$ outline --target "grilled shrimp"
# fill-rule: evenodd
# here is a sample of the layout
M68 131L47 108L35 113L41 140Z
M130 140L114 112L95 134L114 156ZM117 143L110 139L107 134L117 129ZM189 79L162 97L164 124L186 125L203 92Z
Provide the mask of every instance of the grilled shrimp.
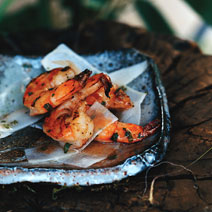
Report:
M53 111L52 111L50 116L46 118L43 127L44 132L55 140L63 142L72 144L74 147L78 148L84 145L93 134L94 129L94 125L93 121L86 113L86 106L85 102L82 102L74 108L68 108L63 106L62 108L57 108Z
M94 124L90 117L86 113L87 109L96 101L100 103L105 102L105 106L109 108L118 109L127 109L133 106L133 105L130 99L124 92L122 89L117 89L117 87L112 85L110 78L106 75L101 73L93 76L88 79L84 88L74 94L67 100L62 104L52 111L50 115L45 119L43 127L45 133L52 138L59 141L70 143L78 148L84 145L93 134ZM128 123L124 123L116 121L103 130L95 139L96 141L105 142L113 142L132 143L137 142L142 140L146 137L154 133L159 126L159 123L156 121L150 123L144 127L133 124Z
M74 146L78 148L84 145L93 134L94 124L90 117L85 113L89 107L86 101L81 101L80 104L76 97L75 101L70 99L52 111L49 117L46 117L43 127L44 132L49 136L55 140L56 140L73 144ZM158 120L154 120L156 121L151 122L144 127L129 123L125 123L117 121L111 124L102 131L95 139L96 141L103 142L110 142L133 143L138 142L151 135L155 132L160 125Z
M125 110L130 108L133 107L133 103L131 101L129 96L124 92L122 88L121 88L116 85L112 85L114 86L110 89L109 96L109 97L105 95L105 91L103 87L98 90L97 91L86 98L86 102L90 105L94 104L95 101L97 101L106 107L110 109L112 109Z
M89 139L93 134L94 129L94 125L93 121L86 113L88 106L86 101L74 102L70 99L64 103L51 112L50 116L45 119L43 127L44 132L49 136L55 140L69 143L73 145L78 148L84 145ZM151 122L144 127L129 123L125 123L117 121L111 124L102 131L94 140L101 142L112 142L129 143L133 143L141 141L145 138L153 134L157 129L160 125L158 120L156 120Z
M30 108L30 115L42 114L48 112L52 109L55 108L45 119L43 129L46 134L55 140L69 143L78 148L85 144L93 134L94 130L94 124L92 119L85 113L92 104L97 101L110 109L120 109L124 110L133 107L133 104L130 99L124 91L115 85L112 85L110 78L103 73L95 75L89 78L91 71L87 70L77 75L74 69L69 67L51 70L51 72L42 74L28 84L24 96L24 105ZM156 131L159 126L159 122L155 121L151 122L144 127L133 124L116 121L104 129L95 139L96 141L103 142L111 142L134 143L142 140Z
M125 123L117 121L111 124L102 131L95 139L96 141L103 142L111 142L130 143L134 143L140 141L149 136L154 134L157 129L159 128L160 124L159 125L159 120L154 120L143 127L138 125L129 123Z
M93 76L88 79L86 84L84 88L74 94L67 100L52 111L45 119L43 127L44 132L49 136L55 140L69 143L73 145L78 148L84 145L93 134L94 126L93 120L85 113L89 107L84 99L88 96L92 94L102 87L104 87L106 95L108 95L110 91L110 87L112 86L110 79L107 75L101 73Z
M27 85L23 100L24 105L30 109L30 115L32 116L49 112L53 108L61 104L71 96L75 93L83 88L92 71L86 70L77 75L76 76L73 69L69 67L59 68L55 69L50 72L46 72L34 79Z

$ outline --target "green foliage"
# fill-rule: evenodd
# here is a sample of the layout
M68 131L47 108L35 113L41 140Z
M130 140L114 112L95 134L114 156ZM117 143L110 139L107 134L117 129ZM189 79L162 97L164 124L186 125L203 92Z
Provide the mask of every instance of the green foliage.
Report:
M173 34L173 32L169 25L168 25L166 21L157 10L150 2L146 1L139 0L135 2L135 4L136 8L140 15L143 19L148 29L148 30L156 32L171 34Z
M133 0L121 0L123 1L117 0L68 0L63 0L64 7L68 7L71 12L72 16L72 20L70 20L73 26L74 25L78 25L83 22L91 20L100 19L114 20L117 16L128 3L132 1Z
M77 26L82 23L91 20L101 19L110 20L115 20L118 16L128 4L133 4L138 13L142 18L145 22L147 28L151 31L163 33L173 34L171 27L166 21L157 9L151 2L150 0L60 0L56 1L50 0L38 0L33 4L29 6L25 6L12 13L8 13L8 8L14 5L14 3L18 4L18 0L2 0L0 4L0 32L17 31L21 31L29 29L42 28L53 28L58 27L54 22L56 18L53 10L58 9L51 6L55 1L64 11L68 12L69 16L68 22L67 26ZM212 0L203 0L199 1L191 0L186 0L186 2L192 6L209 24L212 24L212 14L210 9L212 6Z
M212 1L210 0L200 0L202 1L194 0L186 0L187 3L192 7L193 7L193 9L199 13L199 14L208 24L212 25L212 11L211 13L212 5Z
M0 23L5 14L7 9L9 6L13 1L14 0L3 0L0 6Z
M0 11L0 27L1 31L18 31L22 30L31 29L42 27L45 27L50 28L52 23L51 22L51 17L50 12L49 1L41 0L37 1L35 5L23 7L16 12L11 14L6 14L6 9L16 0L9 0L6 5L6 3L4 3L8 0L4 0L0 6L1 10ZM4 9L2 9L2 6L4 6Z
M53 19L58 17L53 17L53 11L55 8L51 7L51 0L37 0L35 4L28 6L22 8L13 13L8 14L7 11L8 7L19 0L4 0L0 5L0 31L17 31L29 29L42 28L54 28L55 26L53 22ZM121 10L125 7L127 3L131 2L131 0L121 0L123 1L115 0L60 0L62 1L57 0L63 9L69 12L70 16L69 25L78 25L83 22L91 20L100 19L115 19Z

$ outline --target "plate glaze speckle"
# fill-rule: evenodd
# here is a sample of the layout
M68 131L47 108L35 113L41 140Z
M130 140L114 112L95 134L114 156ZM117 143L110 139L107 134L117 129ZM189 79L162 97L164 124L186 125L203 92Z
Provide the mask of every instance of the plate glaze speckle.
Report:
M28 165L25 157L23 153L24 148L35 146L47 139L40 130L29 127L21 131L17 132L9 137L0 140L0 146L1 144L0 155L1 164L0 171L0 184L7 184L27 181L30 182L49 182L67 186L80 185L86 186L95 184L110 183L135 175L162 160L166 152L167 146L170 140L170 129L171 127L169 111L165 91L160 78L159 70L153 60L133 49L121 49L123 50L111 51L106 51L93 55L84 55L83 57L94 66L103 71L110 73L119 69L145 61L148 63L148 67L146 71L136 79L128 84L128 86L148 94L141 106L142 110L141 115L141 121L142 125L146 124L153 119L158 118L161 120L161 128L157 135L152 139L151 144L144 148L137 149L137 153L132 154L132 150L130 154L126 154L122 157L122 152L119 152L119 157L113 160L108 158L98 164L94 164L91 168L85 169L81 169L65 166L53 166L37 167ZM31 66L32 70L34 66L40 59L34 59L18 56L19 62L23 61ZM130 149L130 146L125 145L123 149L126 153L128 148ZM14 63L16 58L9 58L10 61ZM10 155L11 151L17 151L17 154Z

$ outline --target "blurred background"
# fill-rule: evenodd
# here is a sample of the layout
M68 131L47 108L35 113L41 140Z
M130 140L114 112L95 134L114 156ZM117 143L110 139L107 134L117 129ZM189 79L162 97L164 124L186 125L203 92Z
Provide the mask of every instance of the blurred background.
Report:
M64 28L77 26L81 23L92 20L114 20L134 26L141 26L150 31L175 35L181 38L192 40L198 43L203 52L207 54L212 54L212 11L212 0L129 0L0 0L0 33L4 33L11 32L29 30L37 28L56 29L64 29Z

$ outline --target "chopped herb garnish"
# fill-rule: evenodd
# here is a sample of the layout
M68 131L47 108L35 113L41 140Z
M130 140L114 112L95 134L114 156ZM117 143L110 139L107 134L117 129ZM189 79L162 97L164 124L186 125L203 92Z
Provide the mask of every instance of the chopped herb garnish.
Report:
M141 131L138 135L138 138L142 138L145 137L141 135Z
M3 126L4 128L9 129L15 125L18 124L18 121L16 120L13 121L8 123L4 123Z
M72 144L68 143L65 143L64 148L64 153L67 153L68 152L70 147Z
M55 88L49 88L48 90L50 91L54 89Z
M112 141L117 142L118 137L118 133L114 133L111 138Z
M51 105L48 103L47 102L44 106L45 109L49 112L53 109Z
M53 92L52 97L55 95Z
M3 127L7 129L10 129L12 127L8 124L3 124Z
M9 123L12 125L15 125L19 123L17 122L19 121L15 120Z
M28 94L30 97L33 93L34 92L28 92Z
M128 139L128 141L132 142L133 141L133 137L130 131L129 131L125 128L122 129L125 130L125 135Z
M36 98L33 102L31 106L34 107L36 102L40 97L40 96Z
M117 94L120 90L125 91L127 90L127 88L123 86L120 86L119 89L118 87L114 93Z
M100 103L104 106L107 104L105 103L107 102L103 101Z

